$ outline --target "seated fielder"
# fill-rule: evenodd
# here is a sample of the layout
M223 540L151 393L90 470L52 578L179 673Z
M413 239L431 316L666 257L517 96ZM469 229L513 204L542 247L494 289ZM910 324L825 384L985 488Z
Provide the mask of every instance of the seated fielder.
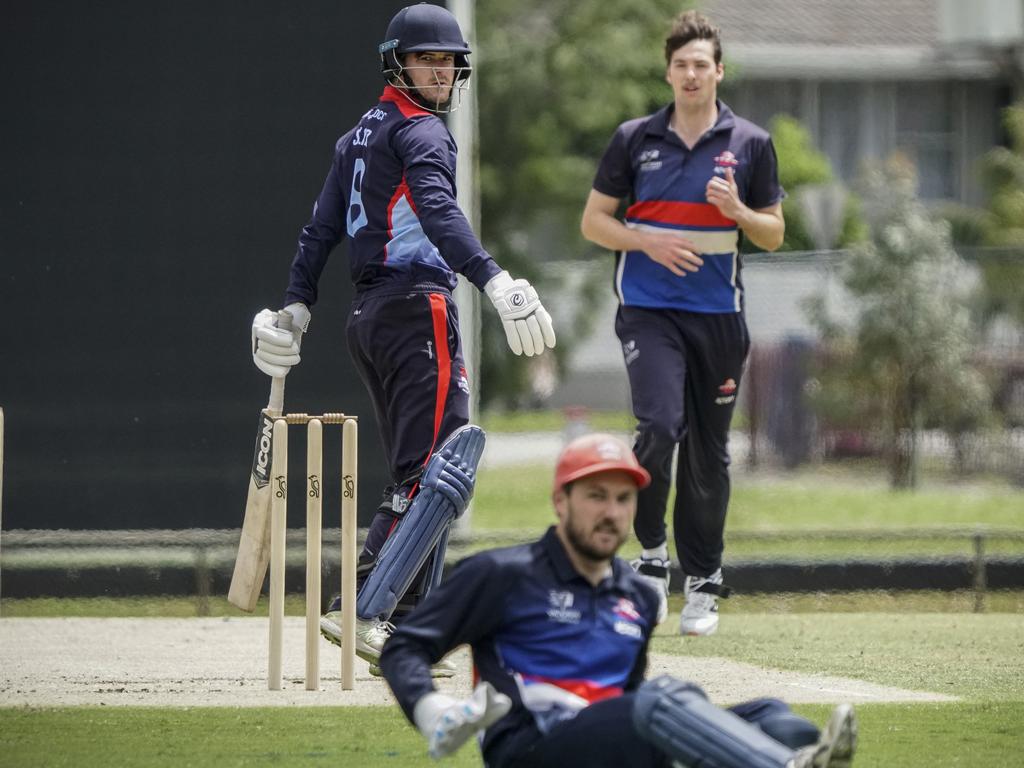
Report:
M698 686L665 676L644 683L648 645L658 609L657 594L615 554L631 530L638 492L650 479L625 443L610 435L586 435L568 444L557 461L553 497L558 523L533 544L483 552L467 559L408 616L386 643L379 663L404 713L425 735L432 758L450 754L478 731L485 764L493 768L591 766L698 766L702 768L845 768L850 765L856 741L856 722L850 705L836 707L823 733L776 698L756 700L725 710L710 703ZM470 643L479 684L469 699L460 700L434 690L429 667L453 648Z

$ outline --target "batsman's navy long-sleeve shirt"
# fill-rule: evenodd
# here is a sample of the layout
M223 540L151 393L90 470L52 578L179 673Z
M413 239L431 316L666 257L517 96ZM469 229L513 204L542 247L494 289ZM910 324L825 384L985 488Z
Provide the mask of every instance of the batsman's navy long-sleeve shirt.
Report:
M319 279L331 250L347 235L350 239L350 271L357 294L399 294L414 291L451 291L456 283L456 273L461 273L480 289L501 270L482 246L456 203L455 172L457 151L454 140L441 119L418 106L401 90L387 85L377 105L364 114L357 125L338 140L333 162L308 224L303 228L291 269L285 304L300 301L310 306L316 302Z
M406 716L411 720L416 701L434 689L429 667L457 646L470 643L476 675L510 697L514 705L509 714L488 729L481 742L485 757L494 745L527 727L540 735L558 721L574 716L585 705L635 689L644 679L649 638L656 624L657 602L655 594L623 560L614 559L610 574L594 587L574 569L553 527L540 540L531 544L483 552L461 561L449 576L396 630L386 644L379 664Z

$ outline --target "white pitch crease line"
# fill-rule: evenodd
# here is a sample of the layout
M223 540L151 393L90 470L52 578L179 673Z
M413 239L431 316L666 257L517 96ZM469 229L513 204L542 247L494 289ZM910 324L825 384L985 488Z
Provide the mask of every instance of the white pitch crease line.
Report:
M802 689L816 691L822 693L838 694L844 696L877 699L882 698L876 694L864 692L815 686L796 683L787 683L788 686Z

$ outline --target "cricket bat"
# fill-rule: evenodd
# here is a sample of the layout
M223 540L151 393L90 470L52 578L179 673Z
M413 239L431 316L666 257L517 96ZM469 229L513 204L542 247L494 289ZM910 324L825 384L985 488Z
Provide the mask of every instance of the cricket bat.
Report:
M238 550L228 596L229 603L247 612L252 612L256 606L268 568L270 553L270 512L272 489L269 481L273 452L273 430L274 418L283 415L285 377L272 378L268 406L261 411ZM283 310L278 313L277 326L283 329L291 330L291 314Z

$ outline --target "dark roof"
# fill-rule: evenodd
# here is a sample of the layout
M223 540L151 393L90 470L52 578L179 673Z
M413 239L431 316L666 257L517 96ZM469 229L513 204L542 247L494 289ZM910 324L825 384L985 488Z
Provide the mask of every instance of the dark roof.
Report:
M873 46L931 46L937 44L939 35L938 0L705 0L700 3L701 8L722 31L723 50L728 58L730 43L751 44Z

